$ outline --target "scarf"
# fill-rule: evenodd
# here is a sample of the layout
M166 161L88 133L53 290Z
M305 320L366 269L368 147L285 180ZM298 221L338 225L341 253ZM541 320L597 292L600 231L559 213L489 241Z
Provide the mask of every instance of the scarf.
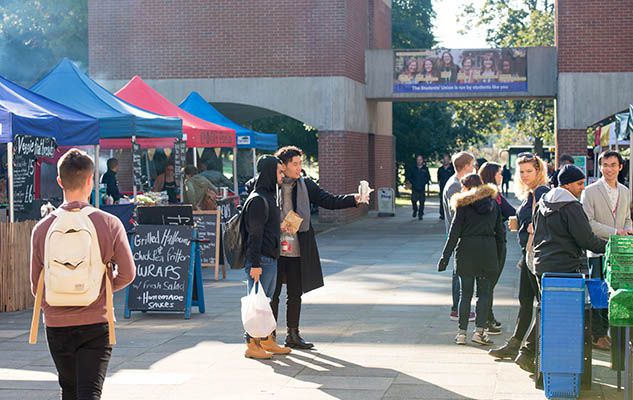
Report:
M301 177L297 180L293 180L288 178L284 178L284 183L293 183L297 185L297 195L295 208L298 215L303 219L298 232L307 232L310 228L311 220L310 222L311 214L310 201L308 192L306 184L303 177Z

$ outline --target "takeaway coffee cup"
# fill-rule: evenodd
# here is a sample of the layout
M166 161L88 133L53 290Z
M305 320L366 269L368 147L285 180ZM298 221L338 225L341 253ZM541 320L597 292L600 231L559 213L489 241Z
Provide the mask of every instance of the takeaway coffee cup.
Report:
M515 216L510 216L508 222L508 224L510 231L515 232L516 232L519 230L519 226L517 217Z

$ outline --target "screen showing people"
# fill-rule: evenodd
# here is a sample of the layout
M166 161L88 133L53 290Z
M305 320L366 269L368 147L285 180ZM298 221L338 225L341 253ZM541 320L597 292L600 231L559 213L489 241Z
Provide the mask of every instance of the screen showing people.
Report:
M527 62L526 49L520 48L508 48L502 49L464 50L448 49L404 51L396 51L394 63L394 93L421 92L468 92L513 91L527 91Z

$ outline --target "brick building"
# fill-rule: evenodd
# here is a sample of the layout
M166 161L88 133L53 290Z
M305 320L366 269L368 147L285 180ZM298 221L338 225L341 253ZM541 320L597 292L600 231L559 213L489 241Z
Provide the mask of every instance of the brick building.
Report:
M184 0L90 0L89 5L89 56L90 74L110 89L118 89L134 75L139 75L173 102L179 102L192 90L196 90L212 103L235 105L234 109L248 112L248 107L287 115L319 129L319 157L320 183L326 189L336 193L355 192L360 179L369 179L373 187L395 187L394 144L391 132L391 102L368 101L365 97L365 50L373 48L389 48L391 44L391 2L387 0L249 0L238 1ZM366 212L366 207L353 210L320 212L320 218L327 222L347 220Z

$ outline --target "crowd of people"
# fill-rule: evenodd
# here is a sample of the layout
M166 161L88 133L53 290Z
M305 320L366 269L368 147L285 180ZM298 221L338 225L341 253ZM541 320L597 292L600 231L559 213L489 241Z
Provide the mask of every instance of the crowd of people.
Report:
M534 372L537 340L533 322L534 301L540 301L540 281L545 272L578 272L588 276L602 278L602 259L607 241L611 235L633 235L631 216L631 198L629 190L617 180L624 165L623 157L617 151L605 151L597 158L602 178L585 188L586 177L584 172L573 164L573 157L564 157L560 168L550 180L546 162L533 153L520 153L516 161L516 175L514 179L514 192L520 203L516 209L501 192L505 170L501 165L491 162L479 164L472 153L461 152L452 156L453 175L446 180L444 171L440 181L443 214L446 224L447 239L438 266L438 271L446 271L450 259L454 258L452 291L453 301L450 318L458 320L458 330L454 342L460 345L466 344L469 321L476 324L470 341L482 345L493 345L490 335L501 334L501 325L493 315L494 289L504 268L507 251L507 228L515 233L521 249L519 290L517 294L520 306L512 337L502 346L489 351L490 355L498 359L511 358L525 371ZM592 316L592 334L594 348L609 350L612 344L608 334L608 320L605 310L594 310ZM471 301L476 289L477 297L475 313L471 312ZM445 159L440 170L448 171Z

